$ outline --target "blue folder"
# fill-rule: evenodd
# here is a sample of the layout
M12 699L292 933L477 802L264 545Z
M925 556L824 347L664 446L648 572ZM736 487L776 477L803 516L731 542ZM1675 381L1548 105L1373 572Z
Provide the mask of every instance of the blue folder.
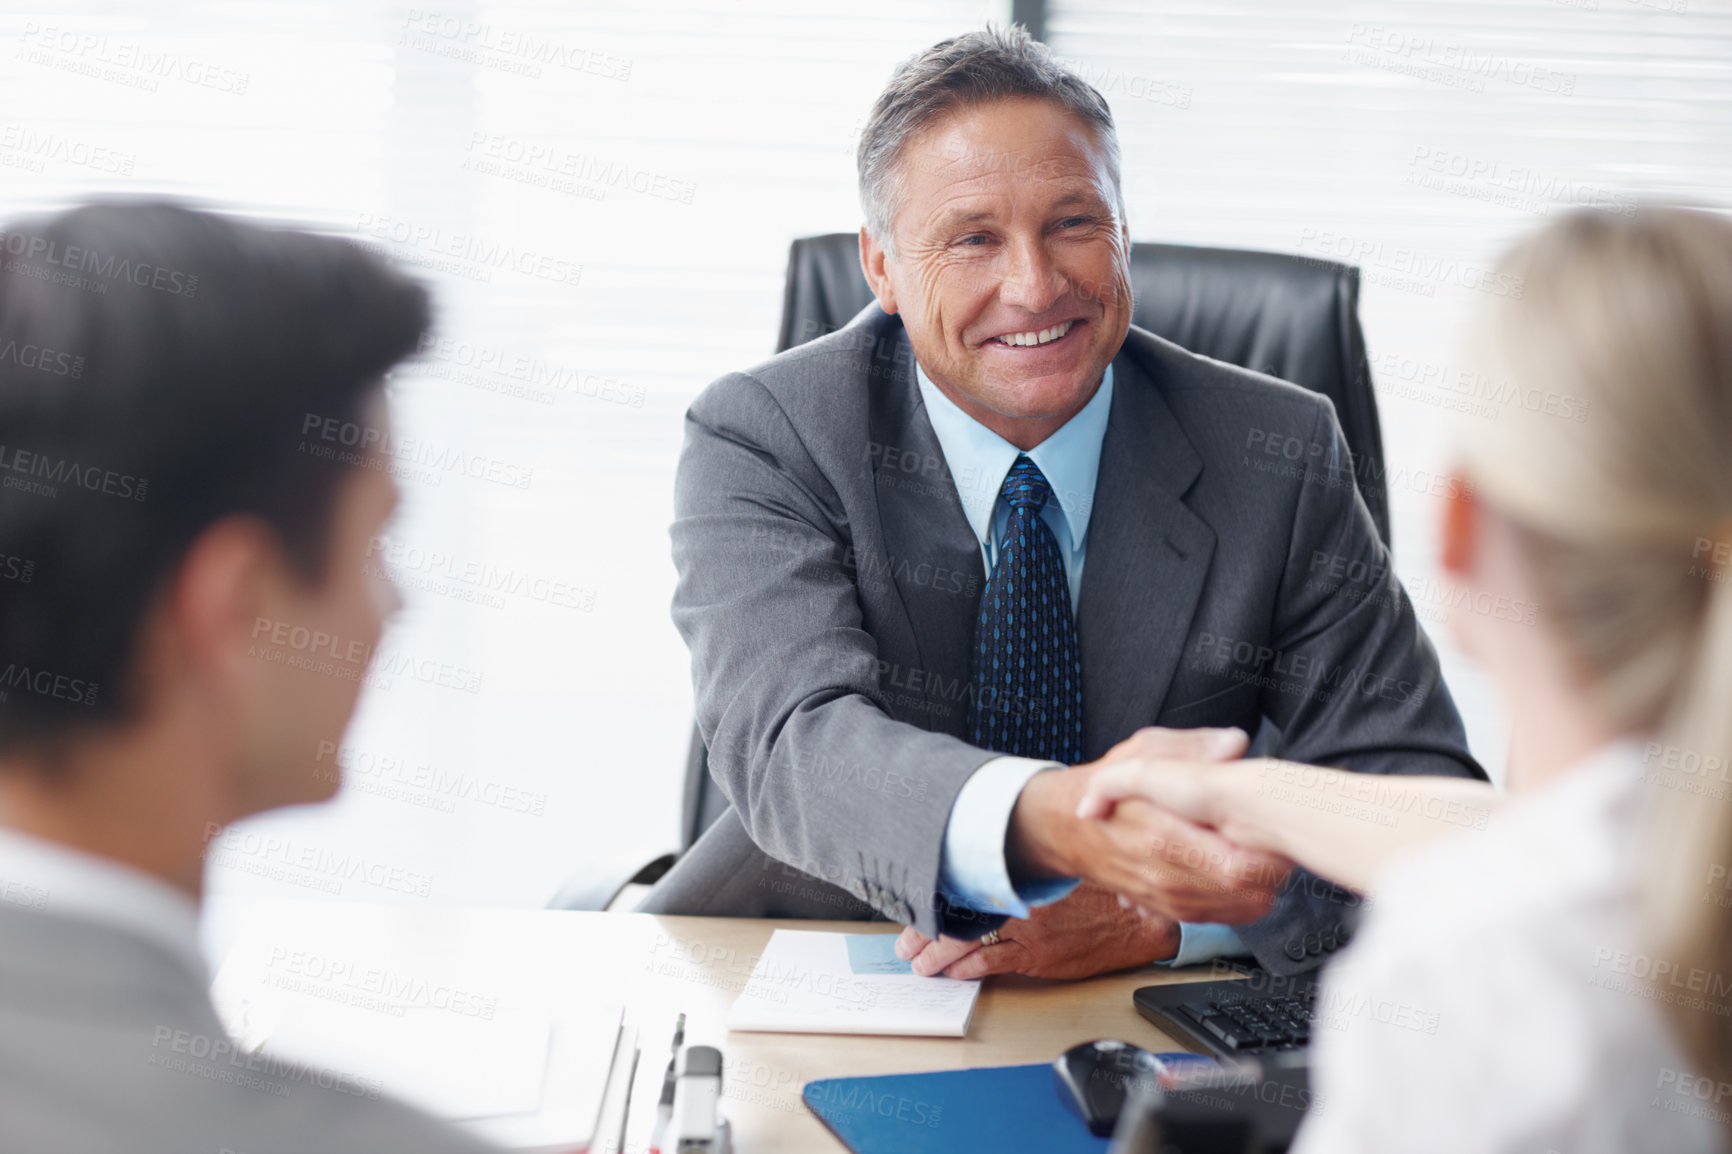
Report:
M809 1082L802 1091L806 1104L854 1154L944 1154L988 1148L1008 1154L1025 1151L1035 1154L1104 1154L1111 1140L1093 1136L1081 1119L1061 1101L1050 1063L883 1076L826 1079Z

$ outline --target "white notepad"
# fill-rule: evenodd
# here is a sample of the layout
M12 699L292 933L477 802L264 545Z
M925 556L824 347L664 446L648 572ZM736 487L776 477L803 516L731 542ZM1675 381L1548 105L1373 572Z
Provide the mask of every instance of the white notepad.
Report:
M979 991L980 982L916 975L889 952L894 934L860 935L779 929L774 931L746 986L732 1006L726 1023L730 1030L805 1033L834 1033L965 1037Z

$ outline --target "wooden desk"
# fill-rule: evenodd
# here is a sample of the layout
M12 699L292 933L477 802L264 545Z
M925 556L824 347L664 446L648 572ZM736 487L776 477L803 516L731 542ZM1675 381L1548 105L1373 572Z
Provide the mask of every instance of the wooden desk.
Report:
M644 1151L675 1014L688 1014L687 1042L719 1045L726 1057L725 1106L740 1154L803 1154L844 1149L802 1103L801 1088L811 1080L827 1077L1048 1062L1072 1044L1112 1036L1158 1051L1183 1048L1138 1015L1130 997L1136 986L1207 978L1207 969L1175 972L1153 967L1077 982L1051 982L1011 976L987 978L966 1039L945 1039L729 1033L724 1018L775 927L894 933L899 928L878 923L751 920L501 909L446 909L296 901L234 911L240 945L275 948L352 965L378 965L408 973L436 971L504 1004L566 1010L607 1000L624 1001L632 1020L640 1025L642 1054L627 1148ZM556 1046L548 1077L556 1080L562 1064Z

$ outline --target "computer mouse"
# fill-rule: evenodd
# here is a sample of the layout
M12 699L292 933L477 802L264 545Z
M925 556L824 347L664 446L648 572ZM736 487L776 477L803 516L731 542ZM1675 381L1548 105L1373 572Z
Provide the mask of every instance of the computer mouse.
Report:
M1055 1081L1060 1096L1071 1110L1079 1115L1095 1136L1110 1136L1132 1088L1142 1082L1153 1083L1161 1068L1154 1054L1131 1044L1109 1038L1081 1044L1068 1050L1054 1062Z

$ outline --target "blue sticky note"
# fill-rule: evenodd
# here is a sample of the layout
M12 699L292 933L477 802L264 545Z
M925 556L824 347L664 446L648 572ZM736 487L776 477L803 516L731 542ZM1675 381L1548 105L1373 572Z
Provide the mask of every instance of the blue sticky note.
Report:
M897 958L894 952L894 944L899 935L887 934L843 934L847 947L851 971L855 974L888 975L913 975L911 963Z

